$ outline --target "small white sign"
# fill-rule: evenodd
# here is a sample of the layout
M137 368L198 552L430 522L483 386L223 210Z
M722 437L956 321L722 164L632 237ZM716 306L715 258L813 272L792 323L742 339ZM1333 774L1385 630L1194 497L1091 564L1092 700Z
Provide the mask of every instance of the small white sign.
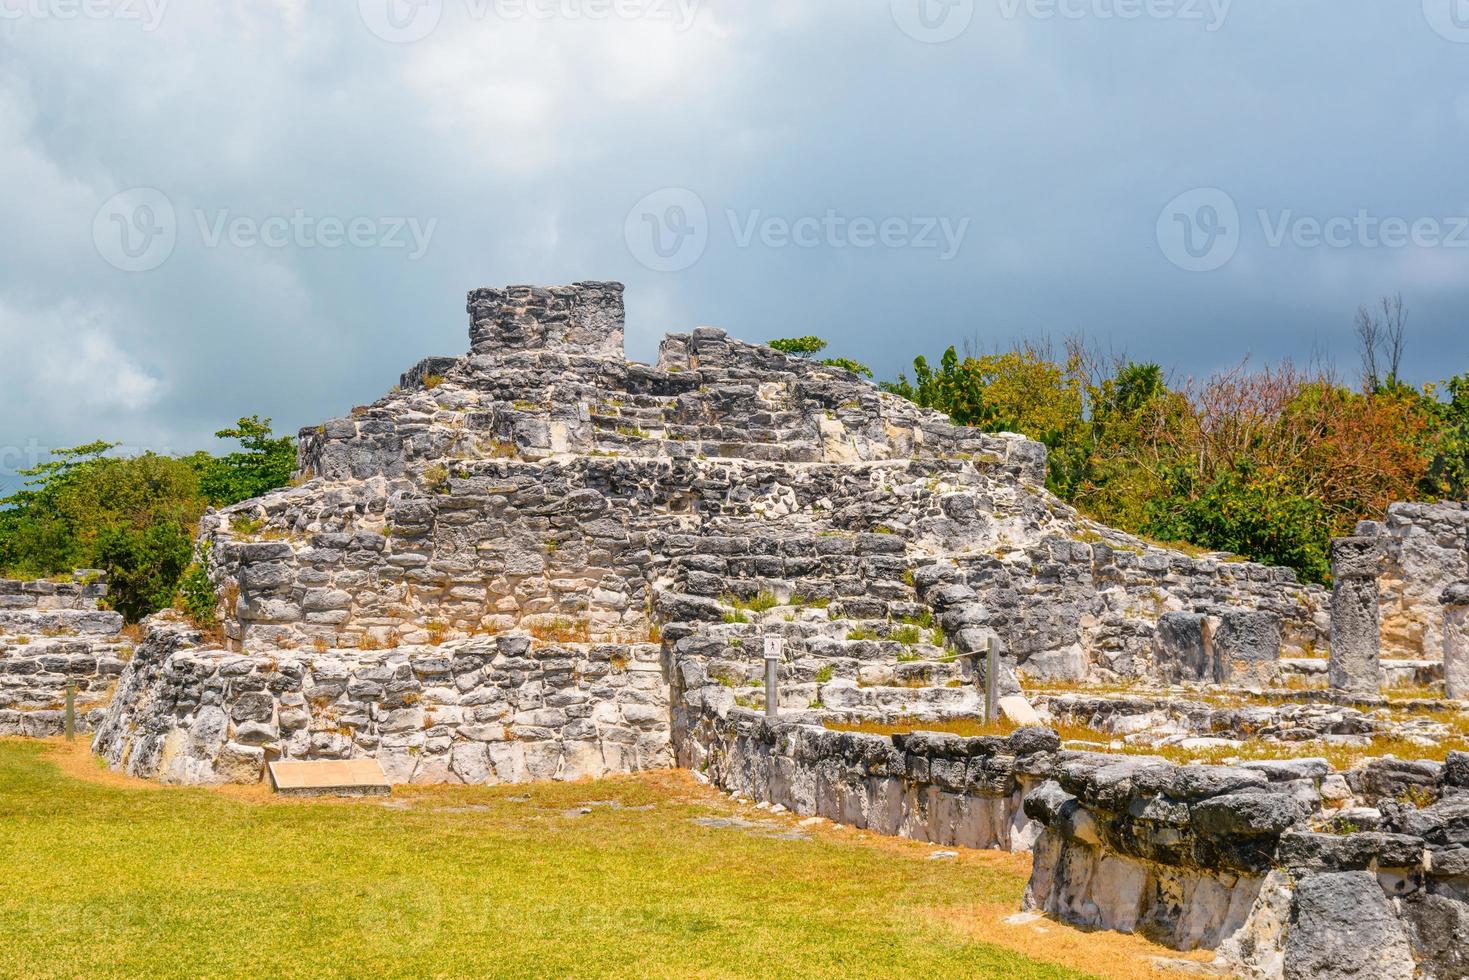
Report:
M764 658L770 660L777 660L782 659L783 653L783 637L766 637L764 640Z

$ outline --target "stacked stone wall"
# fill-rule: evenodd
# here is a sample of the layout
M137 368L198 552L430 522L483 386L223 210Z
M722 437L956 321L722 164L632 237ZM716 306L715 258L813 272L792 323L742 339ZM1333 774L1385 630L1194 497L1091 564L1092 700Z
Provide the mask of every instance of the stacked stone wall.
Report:
M1469 755L1452 753L1447 764L1380 760L1346 773L1333 772L1323 759L1265 761L1232 766L1178 766L1154 757L1067 751L1051 731L1024 728L1007 737L968 738L923 732L888 737L825 729L799 717L773 720L730 704L714 687L685 690L686 722L675 730L679 763L732 794L881 833L948 845L1032 851L1034 863L1024 906L1081 926L1139 933L1179 950L1217 949L1219 969L1250 978L1394 977L1457 978L1467 975L1463 943L1469 908Z
M819 816L878 833L949 845L1018 851L1028 850L1039 828L1024 815L1022 803L1026 790L1038 785L1060 743L1053 731L1025 728L1005 738L968 738L923 732L890 737L835 731L785 720L771 721L749 710L699 710L679 741L679 762L723 789L809 816Z
M99 608L107 592L106 577L96 571L81 571L65 580L0 580L0 734L45 737L61 734L64 726L64 706L68 685L75 691L77 730L86 731L99 719L133 646L120 635L124 624L121 615Z
M588 778L671 766L669 703L656 645L540 643L525 635L455 641L438 646L369 651L359 649L285 652L267 659L208 648L183 624L158 621L135 659L113 711L99 729L94 748L114 767L129 774L176 783L252 783L261 780L265 763L273 760L374 758L392 783L495 783Z

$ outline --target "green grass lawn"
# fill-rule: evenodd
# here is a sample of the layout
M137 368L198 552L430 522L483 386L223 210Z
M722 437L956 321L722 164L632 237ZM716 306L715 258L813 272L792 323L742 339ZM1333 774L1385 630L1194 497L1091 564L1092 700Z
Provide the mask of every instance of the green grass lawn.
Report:
M407 976L911 976L1056 978L1082 975L969 939L933 912L994 902L1016 908L1024 881L1013 872L970 861L929 861L928 848L852 839L827 831L806 840L782 840L761 832L700 826L693 819L736 812L735 805L668 774L571 785L396 791L392 809L378 801L282 802L209 791L134 787L68 778L49 758L47 745L0 740L0 976L214 975ZM589 801L617 801L614 806L579 807Z

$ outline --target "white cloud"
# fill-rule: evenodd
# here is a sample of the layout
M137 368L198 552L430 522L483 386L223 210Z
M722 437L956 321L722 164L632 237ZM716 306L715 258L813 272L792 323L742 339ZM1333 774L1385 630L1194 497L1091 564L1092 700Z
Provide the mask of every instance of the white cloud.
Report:
M164 383L124 346L116 327L103 311L83 308L71 303L39 311L24 311L0 302L0 338L7 356L5 396L7 414L35 414L38 409L53 418L73 418L106 413L136 414L156 405L166 389Z

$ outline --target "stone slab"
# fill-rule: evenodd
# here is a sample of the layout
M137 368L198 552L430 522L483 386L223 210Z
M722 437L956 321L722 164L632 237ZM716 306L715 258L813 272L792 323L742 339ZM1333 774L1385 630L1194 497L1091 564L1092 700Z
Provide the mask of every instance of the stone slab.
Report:
M300 796L319 796L324 795L357 796L390 795L391 787L377 759L354 759L350 760L289 761L273 761L268 767L272 788L281 795Z

